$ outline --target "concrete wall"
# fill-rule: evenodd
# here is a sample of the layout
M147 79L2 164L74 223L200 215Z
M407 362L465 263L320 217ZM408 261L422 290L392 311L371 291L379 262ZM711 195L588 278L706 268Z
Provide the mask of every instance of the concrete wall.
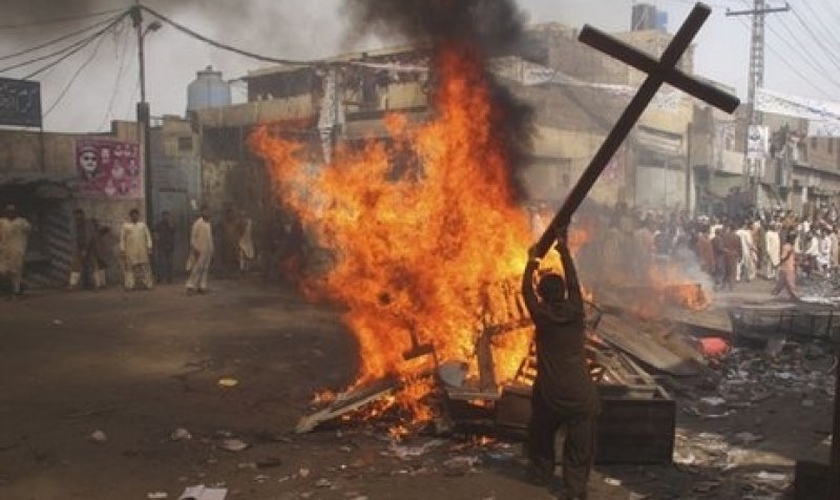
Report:
M840 139L825 137L811 137L806 139L807 155L807 160L810 165L825 170L831 170L840 172Z
M115 244L122 223L127 220L129 211L136 208L143 214L144 199L115 199L82 197L78 189L78 174L76 170L76 141L80 139L106 139L136 142L138 131L136 124L127 122L114 122L111 134L72 134L42 133L35 131L0 130L0 183L7 182L1 191L13 201L20 203L25 215L35 227L27 258L42 263L37 270L27 274L31 285L61 285L66 278L69 265L71 211L77 208L83 209L88 217L97 219L101 225L108 227L114 237L111 241ZM65 187L52 189L59 197L49 196L40 197L32 192L30 185L48 180L53 183ZM113 262L108 274L110 282L121 281L121 271Z

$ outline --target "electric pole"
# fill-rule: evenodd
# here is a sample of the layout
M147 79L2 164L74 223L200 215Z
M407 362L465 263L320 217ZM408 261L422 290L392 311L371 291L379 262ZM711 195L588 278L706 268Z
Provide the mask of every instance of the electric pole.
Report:
M757 111L755 102L757 89L764 87L765 55L765 15L771 13L786 12L790 10L790 5L786 3L784 7L771 8L766 6L766 0L754 0L753 9L742 11L732 11L727 8L726 17L752 15L752 22L749 72L748 101L748 120L745 134L744 157L744 183L747 188L753 183L753 202L758 209L758 196L763 159L749 158L750 131L756 131L763 122L763 115Z
M153 192L152 176L153 177L151 157L151 121L149 104L146 100L145 71L145 58L144 43L146 35L161 28L160 22L156 20L144 26L142 14L142 5L136 0L135 5L131 8L130 15L137 34L139 73L140 101L137 105L137 120L140 127L140 132L143 160L143 172L146 224L151 228L154 223Z

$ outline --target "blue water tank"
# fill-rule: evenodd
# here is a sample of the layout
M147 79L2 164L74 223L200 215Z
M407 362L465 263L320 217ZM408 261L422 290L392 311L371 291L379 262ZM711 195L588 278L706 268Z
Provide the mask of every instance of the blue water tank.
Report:
M196 79L188 85L187 94L187 113L209 108L228 106L232 101L230 84L222 78L222 72L214 70L211 66L207 66L205 70L198 71Z

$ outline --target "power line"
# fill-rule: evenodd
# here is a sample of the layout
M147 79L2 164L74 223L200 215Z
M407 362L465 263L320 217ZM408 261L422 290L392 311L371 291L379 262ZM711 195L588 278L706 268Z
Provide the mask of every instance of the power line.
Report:
M840 7L835 10L835 6L833 2L829 1L824 3L824 5L830 12L835 19L835 21L840 22Z
M13 53L2 56L0 56L0 61L10 59L36 51L61 42L68 39L82 34L86 32L107 24L117 18L113 18L107 19L73 32L36 46Z
M752 16L749 69L748 104L751 124L761 125L761 115L755 111L755 105L756 89L764 86L765 56L766 41L765 36L766 21L765 16L770 13L785 12L791 9L787 3L784 8L774 8L766 6L765 0L754 0L752 8L744 11L732 11L727 8L726 17L737 17L748 15Z
M793 10L794 18L803 26L810 37L823 51L825 56L840 68L840 58L833 54L832 50L824 44L820 37L816 36L814 32L802 18L795 9Z
M769 30L774 34L795 54L807 54L808 58L801 56L801 60L821 78L830 83L837 84L829 75L832 72L828 70L813 57L812 51L807 48L792 31L783 18L780 20L781 24L789 33L790 37L799 47L794 47L788 39L774 28L772 24L769 26ZM828 98L834 98L822 88L815 85L813 81L805 78L797 67L782 56L781 52L777 50L767 42L767 46L776 57L780 60L799 78L822 95ZM748 0L741 0L742 4L749 6Z
M122 22L127 15L127 13L122 15L112 23L88 38L84 40L76 47L72 50L68 52L58 59L40 68L24 77L23 79L29 79L52 67L56 66L94 41L115 27L118 23ZM4 71L0 69L0 73ZM31 62L26 64L26 65L31 64Z
M103 129L109 118L112 114L117 95L120 88L120 84L125 74L126 63L130 37L126 28L121 34L122 36L122 47L121 51L118 43L117 48L117 52L119 60L119 66L107 107L101 123L99 129Z
M17 24L13 23L0 25L0 30L10 30L40 26L52 24L57 24L84 19L90 19L118 12L123 11L125 8L120 8L74 16L70 16L62 18L47 19Z
M770 30L779 37L782 42L795 53L800 55L802 61L808 65L812 69L820 76L840 89L840 82L831 77L832 72L823 65L819 58L812 53L800 40L794 31L789 26L783 19L780 23L789 36L787 38L771 27ZM797 45L795 48L791 43L791 41Z
M824 89L816 85L811 79L807 78L791 63L772 45L768 43L767 47L771 53L789 69L791 73L801 80L804 83L811 87L811 88L825 97L831 99L831 95L827 93ZM748 32L751 29L747 22L742 19L737 19Z
M818 15L809 3L803 1L803 4L808 11L814 16L814 18L822 29L823 31L822 35L828 40L829 38L832 43L836 45L835 50L840 49L840 38L836 38L834 33L824 22L822 16ZM794 9L794 14L797 18L799 17L796 11ZM810 29L808 33L811 33Z
M277 58L258 54L235 47L212 39L200 34L185 26L172 20L150 8L144 5L139 5L142 9L166 23L191 37L220 49L224 50L257 60L279 64L289 65L308 66L317 61L303 61Z
M97 54L100 47L105 38L103 35L99 39L90 56L76 71L68 83L56 99L43 114L44 117L48 116L56 107L61 102L84 69L91 63Z

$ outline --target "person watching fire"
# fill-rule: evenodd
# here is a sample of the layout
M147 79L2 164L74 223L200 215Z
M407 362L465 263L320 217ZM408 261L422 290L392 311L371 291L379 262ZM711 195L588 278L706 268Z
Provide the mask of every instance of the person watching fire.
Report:
M595 385L590 376L585 347L584 304L575 266L567 244L567 228L558 232L557 247L563 263L565 278L553 272L540 277L535 290L534 279L539 263L532 248L529 252L529 260L523 274L522 289L524 300L536 329L537 374L532 393L532 412L529 424L527 449L532 479L539 484L551 487L555 468L555 435L562 426L566 426L567 432L563 448L562 466L563 488L561 499L586 499L587 484L594 458L596 417L600 413L601 405Z

